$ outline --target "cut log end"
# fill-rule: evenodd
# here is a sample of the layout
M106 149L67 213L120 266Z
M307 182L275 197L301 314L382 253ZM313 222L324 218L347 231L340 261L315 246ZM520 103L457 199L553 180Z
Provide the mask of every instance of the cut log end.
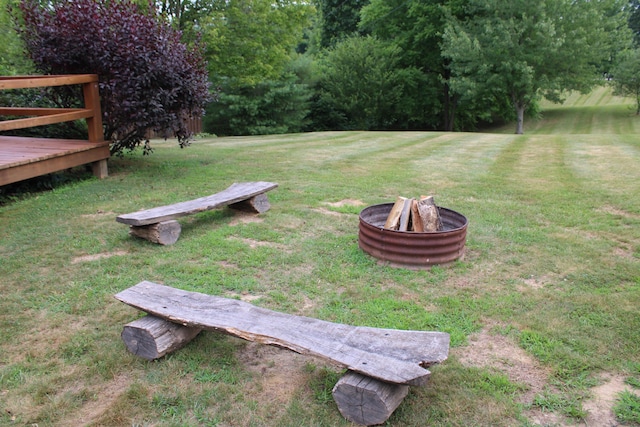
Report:
M404 210L407 198L400 196L399 195L389 214L384 226L385 229L396 230L399 228L402 214Z
M201 329L179 325L151 315L147 315L124 326L121 337L129 351L134 354L147 360L154 360L162 357L167 354L177 350L188 344L191 340L197 336Z
M161 245L173 245L178 239L181 232L181 226L176 220L170 220L143 226L131 226L129 231L130 235L142 238Z
M246 200L229 205L230 208L237 210L255 213L264 213L270 209L270 204L267 195L264 193L262 193L257 195Z
M332 393L341 414L348 420L361 425L368 426L382 424L388 419L406 396L409 389L408 385L386 383L354 372L349 371L334 386Z

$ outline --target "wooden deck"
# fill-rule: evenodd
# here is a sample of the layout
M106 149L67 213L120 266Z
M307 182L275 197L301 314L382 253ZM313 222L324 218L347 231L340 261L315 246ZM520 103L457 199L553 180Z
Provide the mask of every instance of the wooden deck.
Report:
M0 121L0 132L83 119L87 120L88 134L87 140L20 137L0 135L0 186L90 163L94 175L100 178L107 177L107 160L110 156L108 141L104 141L102 130L102 122L98 90L98 79L96 75L74 75L70 76L22 76L0 77L0 90L82 84L85 108L66 109L16 107L0 107L0 116L25 116L26 118L13 119Z
M94 175L101 177L106 176L106 170L100 170L106 166L99 161L109 158L109 142L94 143L82 140L39 138L30 138L6 136L0 136L0 186L86 164L91 164Z

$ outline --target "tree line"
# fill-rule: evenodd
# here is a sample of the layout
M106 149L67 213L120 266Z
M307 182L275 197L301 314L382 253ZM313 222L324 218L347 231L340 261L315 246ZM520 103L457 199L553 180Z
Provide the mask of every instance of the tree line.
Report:
M536 116L541 98L560 103L569 91L586 92L610 78L619 93L640 98L640 84L633 86L640 62L636 49L640 32L640 2L636 0L351 0L177 0L135 1L75 0L71 2L48 0L1 0L0 26L4 29L0 49L0 73L17 74L35 71L60 73L101 71L112 86L106 94L129 108L125 115L108 106L107 113L119 117L109 136L118 140L131 132L132 140L122 142L121 148L135 148L145 139L133 130L143 125L185 136L179 124L182 117L204 111L204 131L219 135L267 134L325 130L425 130L468 131L490 122L516 122L516 133L523 133L525 117ZM79 57L78 43L97 57L90 61ZM97 10L101 19L89 25ZM99 28L100 21L111 33Z

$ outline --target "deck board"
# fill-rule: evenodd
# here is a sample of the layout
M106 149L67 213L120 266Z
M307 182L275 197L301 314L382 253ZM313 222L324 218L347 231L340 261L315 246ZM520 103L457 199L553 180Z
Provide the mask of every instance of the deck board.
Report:
M86 164L92 163L109 158L109 142L91 142L83 140L44 138L33 138L9 136L0 136L0 186L26 179Z

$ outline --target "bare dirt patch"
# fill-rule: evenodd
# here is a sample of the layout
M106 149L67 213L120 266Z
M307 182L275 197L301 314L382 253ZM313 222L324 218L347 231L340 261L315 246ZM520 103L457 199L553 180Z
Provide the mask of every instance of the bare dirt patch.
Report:
M240 299L240 300L245 302L249 302L249 303L260 299L264 297L260 295L254 295L247 293L243 293L229 292L225 294L227 298L236 299Z
M621 217L633 219L640 219L640 215L635 214L615 207L610 205L604 205L598 209L598 211Z
M81 217L86 218L97 218L107 216L112 216L114 217L118 215L116 213L111 211L107 211L97 210L96 213L91 214L87 214L81 215Z
M115 256L123 256L129 253L126 251L116 251L112 252L108 252L96 254L86 255L76 257L72 260L72 264L76 264L76 263L96 261L96 260L105 259Z
M494 369L507 375L511 381L526 386L525 390L518 400L523 404L531 404L535 396L548 387L547 378L550 372L509 338L504 336L490 333L489 328L469 337L469 346L452 349L452 355L456 355L463 365L484 368ZM537 425L547 426L551 425L560 426L563 418L556 414L537 410L527 410L524 415Z
M220 267L231 270L235 270L239 269L238 265L237 264L226 261L220 261L217 263Z
M271 247L276 248L285 251L287 246L272 242L262 241L246 238L239 238L231 237L234 239L239 240L246 244L252 249L260 247Z
M234 216L234 217L229 223L230 226L236 226L240 224L257 223L263 222L265 220L259 216L254 213L249 212L237 211Z
M338 208L346 206L363 206L366 204L360 200L352 199L345 199L335 202L324 202L323 204L334 208ZM322 207L311 210L324 214L337 217L342 216L349 215L351 214L336 211Z
M525 285L529 288L538 289L544 288L547 284L552 283L555 279L552 277L544 275L542 276L534 276L532 275L527 278L523 280Z
M351 206L361 206L365 205L365 203L359 200L351 199L343 199L343 200L336 202L332 202L326 203L330 206L334 207Z
M96 398L86 401L66 422L62 421L59 425L91 425L102 417L128 388L131 383L131 379L124 375L119 375L105 385L91 390L92 394Z
M258 378L255 383L254 391L255 395L253 397L265 406L278 405L286 405L293 400L295 393L307 383L307 376L303 370L307 362L306 357L297 353L275 347L251 342L239 353L238 358L242 365L246 366L248 370L255 373Z
M601 377L602 384L596 387L591 390L593 397L583 403L583 408L588 411L588 415L585 420L586 426L612 427L623 426L617 420L612 409L619 394L624 391L636 392L624 382L624 377L619 375L613 375L605 373Z
M613 249L613 252L616 257L623 258L633 259L634 257L634 253L633 249L630 245L626 245L623 247L618 247Z
M527 389L520 399L521 403L531 403L535 395L541 392L547 384L548 370L542 366L532 357L519 347L507 337L500 335L495 335L485 330L471 336L468 347L452 349L452 353L456 355L462 364L469 366L493 368L505 374L514 382L525 385Z
M523 404L531 404L535 396L545 389L552 388L547 381L549 370L540 364L532 357L507 337L490 333L487 328L481 332L471 336L469 345L465 347L452 349L451 354L457 356L462 365L495 369L507 375L512 381L526 386L526 390L520 397L519 401ZM604 427L610 427L623 426L616 419L612 409L619 394L626 390L633 391L624 381L624 376L604 373L601 378L602 384L592 389L592 398L583 402L583 407L588 413L586 419L579 423L572 422L557 414L536 409L527 410L523 413L530 421L537 425L558 427L580 425Z
M321 207L320 208L312 209L313 211L318 212L322 214L327 215L338 217L345 215L347 215L347 214L334 211Z

